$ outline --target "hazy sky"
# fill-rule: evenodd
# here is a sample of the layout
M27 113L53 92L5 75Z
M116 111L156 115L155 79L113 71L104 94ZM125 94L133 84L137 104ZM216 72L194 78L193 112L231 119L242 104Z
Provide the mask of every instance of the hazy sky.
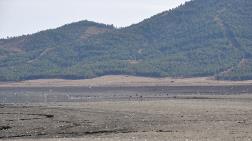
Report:
M188 0L0 0L0 38L4 38L8 36L14 36L31 33L46 29L53 28L69 23L86 19L92 21L109 24L113 24L118 27L124 27L143 20L144 19L163 11L173 8Z

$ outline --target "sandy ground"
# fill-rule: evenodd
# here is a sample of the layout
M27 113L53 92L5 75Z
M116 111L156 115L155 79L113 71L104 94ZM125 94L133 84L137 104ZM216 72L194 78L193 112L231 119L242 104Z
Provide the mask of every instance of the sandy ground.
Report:
M1 105L0 111L0 125L2 129L0 132L0 136L3 140L18 141L30 141L34 140L45 141L157 141L244 141L248 141L252 140L252 95L246 95L204 96L199 99L195 97L188 99L188 95L183 99L176 99L145 101L120 101L108 102L104 101L100 102L70 103L54 103L26 105Z
M88 87L97 86L95 87L104 86L156 86L176 86L176 85L180 86L184 86L189 85L187 86L202 85L214 85L212 86L221 85L237 85L252 84L252 80L246 81L221 81L215 80L209 77L189 78L158 78L138 77L134 76L118 75L112 75L108 76L106 76L90 79L78 80L74 80L52 79L48 79L32 80L17 82L10 82L8 83L4 82L0 83L0 87L54 87L75 86L84 86Z

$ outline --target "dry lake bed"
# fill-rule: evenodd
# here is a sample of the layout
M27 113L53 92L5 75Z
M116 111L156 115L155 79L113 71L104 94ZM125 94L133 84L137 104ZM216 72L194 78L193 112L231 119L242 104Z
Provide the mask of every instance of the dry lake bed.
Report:
M44 141L87 141L91 140L98 141L126 141L130 140L141 141L231 141L248 141L252 140L252 85L246 85L234 86L231 85L227 86L171 86L105 87L15 87L17 88L4 87L0 88L0 140L21 141L31 141L35 140Z

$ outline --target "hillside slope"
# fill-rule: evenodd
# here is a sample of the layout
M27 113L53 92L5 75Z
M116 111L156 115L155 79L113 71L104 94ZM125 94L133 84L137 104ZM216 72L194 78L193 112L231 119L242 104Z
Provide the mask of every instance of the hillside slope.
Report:
M0 81L46 78L60 78L71 79L90 78L104 75L115 74L123 74L143 76L160 77L168 76L175 77L216 76L217 79L243 80L252 78L252 0L194 0L169 11L164 12L147 19L140 23L121 29L115 29L111 26L103 25L85 21L68 25L57 29L45 31L32 35L5 40L0 40Z

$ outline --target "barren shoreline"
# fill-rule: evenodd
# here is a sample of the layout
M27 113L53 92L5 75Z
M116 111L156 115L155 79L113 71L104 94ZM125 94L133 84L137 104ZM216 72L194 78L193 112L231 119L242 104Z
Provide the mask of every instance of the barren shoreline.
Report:
M63 87L70 86L91 87L117 87L130 86L134 87L141 86L211 86L228 85L226 86L235 85L250 85L252 84L252 80L242 81L229 81L215 80L209 77L184 78L169 78L171 77L163 78L159 78L139 77L135 76L119 75L108 75L110 76L106 76L90 79L75 80L53 79L47 79L29 80L18 82L2 82L0 83L0 87Z
M105 102L57 103L13 105L2 105L0 117L1 117L0 126L7 129L2 129L0 133L0 138L11 141L30 141L34 140L43 141L116 141L142 141L151 140L183 141L187 140L198 141L202 140L207 141L228 141L232 140L243 141L252 139L252 119L252 106L251 100L251 95L240 95L239 97L229 96L206 96L213 99L198 99L194 97L191 99L177 99L145 101L123 101Z
M226 141L235 140L239 141L252 140L252 81L217 81L207 77L197 78L176 79L172 78L152 78L128 76L106 76L97 78L82 80L62 80L58 79L38 80L33 80L14 83L0 83L0 140L15 141L96 141L144 141L151 140L184 141L188 140L197 141Z

